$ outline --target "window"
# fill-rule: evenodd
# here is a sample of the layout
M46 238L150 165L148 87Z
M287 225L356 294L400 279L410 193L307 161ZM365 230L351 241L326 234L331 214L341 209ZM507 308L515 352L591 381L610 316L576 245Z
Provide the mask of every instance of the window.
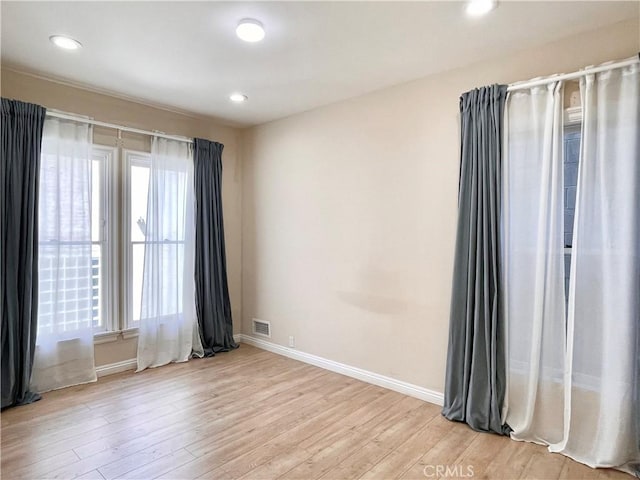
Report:
M573 236L577 187L579 159L580 155L580 144L581 140L580 123L565 126L564 139L564 235L565 289L565 296L568 301L570 272L571 268L571 259L573 243Z
M43 231L40 235L39 327L53 331L53 307L57 307L57 317L73 331L80 323L90 324L98 343L112 341L118 337L112 333L136 334L143 311L142 297L145 256L149 245L159 246L161 270L179 269L184 257L185 232L178 213L186 208L185 172L170 165L160 171L162 188L168 189L178 199L163 216L162 235L152 241L147 235L147 213L151 166L151 153L89 144L89 160L83 174L85 192L90 191L90 235L87 214L84 218L87 235L80 240L60 241ZM158 307L160 317L175 315L182 311L182 297L163 296ZM180 292L184 279L176 273L175 282L167 287L171 291ZM49 161L44 163L43 174L48 179L56 179L52 171L47 175L46 168L52 169L56 166ZM56 273L61 267L65 273L62 281ZM44 208L40 215L48 215ZM57 200L52 197L52 204Z
M187 198L186 183L188 176L178 163L176 166L166 164L156 170L157 200L156 208L163 212L161 218L155 217L155 232L148 234L147 229L154 227L154 223L148 217L148 201L151 167L150 154L136 151L124 151L126 173L124 209L125 213L125 266L126 278L124 282L126 293L126 300L125 328L136 328L145 312L142 303L142 295L145 267L145 253L153 255L152 262L146 266L153 272L154 268L159 269L154 275L160 275L163 279L162 284L169 292L181 292L183 287L182 266L185 253L185 226L184 222ZM170 318L183 311L182 296L165 295L160 299L151 300L155 303L151 308L159 318ZM174 198L174 201L165 204L166 198Z
M95 332L111 332L138 328L140 319L145 248L145 236L150 165L150 153L123 150L123 168L119 168L115 149L94 145L92 153L92 306L92 315ZM122 308L118 300L120 292L124 300ZM121 185L123 190L123 195L118 191ZM118 267L122 257L122 268Z
M123 150L123 168L119 168L115 150L94 145L92 153L92 294L92 317L96 333L118 331L138 328L140 318L145 248L145 237L150 165L150 153ZM124 297L124 305L120 308L119 293ZM119 258L123 258L122 268L119 268ZM119 195L119 186L122 185L123 195Z
M111 131L92 127L89 123L50 115L41 153L39 216L39 289L38 329L51 337L60 333L65 334L64 340L76 340L81 330L88 344L109 342L121 337L137 336L141 318L148 313L150 319L171 324L185 316L183 286L193 279L193 261L185 263L185 255L193 255L193 163L191 142L142 138L135 133L126 142L144 151L128 150L123 147L122 131L115 137ZM143 306L143 286L147 287L149 301ZM153 164L150 149L160 145ZM115 141L116 147L101 146ZM148 208L154 212L149 223Z
M134 328L138 326L141 314L142 288L145 250L146 244L145 240L147 219L147 200L149 184L150 164L150 154L132 151L124 151L126 169L125 218L123 219L125 226L126 251L125 255L126 275L125 287L126 291L126 303L125 328Z
M111 318L111 283L112 267L108 261L111 244L108 218L111 183L108 171L113 162L113 150L96 147L91 150L91 180L91 242L77 240L63 241L55 238L54 232L40 231L39 266L39 328L43 331L53 331L54 304L58 304L58 325L63 325L66 330L73 331L89 316L94 331L99 332L112 329ZM57 175L57 162L53 156L43 153L43 159L41 175L48 176ZM91 284L91 299L79 295L80 287L85 288L89 275ZM87 265L83 251L86 247L91 249L91 264ZM43 195L47 195L51 189L42 189ZM65 178L58 181L67 183L72 180ZM43 211L42 215L52 215L50 211ZM51 205L57 200L50 198ZM86 271L90 267L90 276ZM65 274L60 278L61 270ZM45 204L50 200L45 198Z
M114 292L112 281L115 271L112 252L112 222L108 221L110 211L116 211L111 204L113 200L113 178L112 171L115 167L114 151L111 149L94 146L91 153L92 157L92 210L91 214L92 226L92 253L91 258L92 280L92 321L95 331L99 332L117 329L117 322L113 323L116 317L113 312Z

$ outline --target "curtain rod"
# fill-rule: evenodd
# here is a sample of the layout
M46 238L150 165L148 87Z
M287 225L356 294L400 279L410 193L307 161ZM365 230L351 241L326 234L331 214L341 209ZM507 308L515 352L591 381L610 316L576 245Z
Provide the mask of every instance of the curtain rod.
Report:
M507 89L508 92L544 85L552 82L576 79L589 74L593 74L624 67L640 63L640 52L637 56L618 62L600 66L587 68L573 73L556 75L540 79L521 82L510 84Z
M59 111L47 109L46 114L53 117L87 123L92 125L104 127L122 131L152 136L164 138L187 143L193 143L193 138L174 135L168 135L163 133L134 128L105 122L98 121L93 119L80 116Z

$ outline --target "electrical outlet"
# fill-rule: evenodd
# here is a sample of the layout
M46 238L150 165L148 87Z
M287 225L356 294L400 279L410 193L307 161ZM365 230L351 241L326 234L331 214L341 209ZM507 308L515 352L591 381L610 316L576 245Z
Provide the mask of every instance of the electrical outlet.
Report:
M291 348L295 348L295 340L294 336L289 336L289 347Z

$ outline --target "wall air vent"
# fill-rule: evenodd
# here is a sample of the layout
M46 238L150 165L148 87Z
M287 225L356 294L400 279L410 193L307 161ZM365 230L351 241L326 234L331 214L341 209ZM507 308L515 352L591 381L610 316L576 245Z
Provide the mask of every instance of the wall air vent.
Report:
M271 336L270 322L262 320L253 319L253 333L259 335L270 338Z

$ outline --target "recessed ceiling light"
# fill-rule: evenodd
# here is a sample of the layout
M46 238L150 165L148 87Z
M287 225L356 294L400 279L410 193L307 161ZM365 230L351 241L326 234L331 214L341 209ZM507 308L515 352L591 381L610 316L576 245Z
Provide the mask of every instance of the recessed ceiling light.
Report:
M485 15L496 7L497 3L495 0L471 0L467 3L466 12L469 16L478 16Z
M240 21L236 29L236 33L239 38L247 42L258 42L262 40L265 36L265 31L261 22L253 19L246 18Z
M49 38L52 43L61 48L69 50L74 50L78 49L82 47L81 43L74 39L66 36L60 35L53 35L49 37Z
M229 96L230 100L236 103L240 103L244 102L249 99L246 95L239 93L234 93Z

